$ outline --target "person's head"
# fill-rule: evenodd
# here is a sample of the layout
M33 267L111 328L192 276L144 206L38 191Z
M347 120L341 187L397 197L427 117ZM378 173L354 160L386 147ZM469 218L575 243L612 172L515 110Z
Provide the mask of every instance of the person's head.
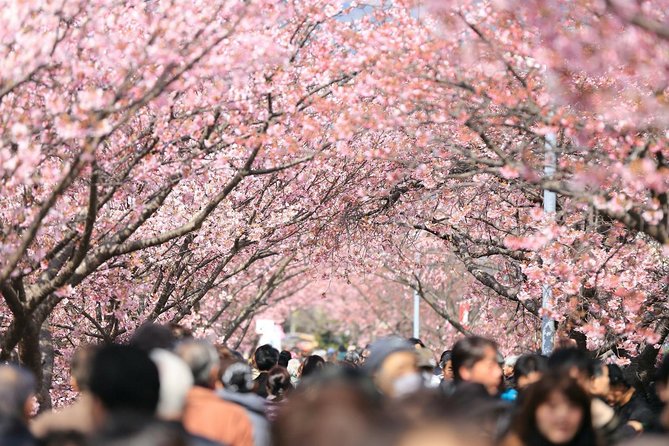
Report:
M608 379L609 383L608 394L604 395L609 403L613 405L621 404L632 387L626 379L622 370L620 367L614 364L608 364L607 368L608 370Z
M656 371L655 376L656 389L658 394L659 399L666 404L669 403L669 355L665 355L660 365Z
M357 351L353 350L347 352L344 358L344 361L346 361L356 366L360 365L362 359L360 355Z
M527 445L544 444L584 446L598 444L597 436L592 425L590 406L590 398L584 389L571 377L554 373L550 373L545 375L537 382L528 387L520 409L515 416L511 426L511 432L518 436L522 443Z
M170 350L174 347L176 339L171 331L168 327L155 323L145 323L136 329L129 342L130 345L142 350L148 352L154 349L159 349Z
M606 398L609 394L610 388L609 369L606 364L599 360L592 360L592 375L589 381L588 391L590 395Z
M452 365L452 350L445 350L441 355L439 362L439 366L442 370L443 379L449 381L453 380L454 375Z
M90 377L93 359L98 348L92 345L80 345L75 351L70 362L71 379L70 380L71 386L77 391L87 392L90 388Z
M268 371L278 363L280 352L269 344L265 344L257 348L254 354L254 360L255 364L259 371L263 372Z
M221 361L244 361L243 356L238 352L231 349L224 345L216 345L214 346Z
M218 378L219 367L220 367L218 354L213 345L203 340L187 339L177 345L174 352L184 361L191 371L196 386L204 387L213 389Z
M568 375L577 380L584 389L588 390L589 386L589 381L594 373L593 368L594 364L590 355L587 351L574 347L556 349L550 356L548 360L548 366L550 370Z
M425 348L425 345L421 339L411 337L413 338L409 338L408 341L410 343L417 349Z
M146 352L131 346L113 344L101 347L95 355L93 361L90 379L90 390L96 399L95 419L99 424L107 414L131 412L151 417L154 416L159 399L159 392L160 386L158 370Z
M273 433L272 437L274 446L314 445L325 446L349 445L354 446L370 446L365 435L375 422L381 407L380 400L369 378L358 369L335 368L329 368L302 384L289 396L290 400L286 409L278 411L277 417L272 426Z
M434 355L432 351L426 348L422 348L417 350L417 365L421 372L424 372L431 375L437 365Z
M284 367L276 365L268 373L266 388L268 395L278 398L282 397L293 388L289 372Z
M23 422L27 421L33 409L33 401L35 392L36 382L34 376L25 368L15 365L10 364L8 365L0 365L0 419L9 419L18 420Z
M179 342L185 340L193 338L193 334L192 330L180 324L171 322L167 324L167 327L170 331L175 340L175 342Z
M463 381L481 384L485 387L489 394L496 394L501 383L502 371L497 359L497 346L495 342L481 337L473 336L460 339L453 348L452 355L452 364L455 382Z
M291 352L284 350L280 352L277 364L285 368L287 367L288 363L292 357L292 356Z
M325 360L321 356L315 355L311 355L306 358L302 364L300 377L303 379L318 372L320 370L325 366Z
M513 375L518 389L523 389L533 383L538 381L547 370L547 358L541 355L535 354L527 354L519 357L514 367Z
M288 364L287 369L291 376L291 383L296 384L299 380L300 373L301 363L299 359L294 358L290 360Z
M254 385L252 369L248 364L238 361L233 361L231 362L222 362L221 369L221 379L224 389L231 392L240 393L251 393L254 389Z
M520 356L514 355L505 358L503 362L503 374L505 378L510 378L513 376L514 372L514 368L516 363Z
M374 342L370 347L370 353L364 365L365 371L371 376L379 391L387 396L394 397L417 390L422 383L422 379L418 372L416 349L412 344L399 337L388 337Z
M180 420L182 417L187 395L194 383L193 376L190 369L180 357L168 351L160 349L155 349L150 352L150 358L156 365L158 370L160 383L160 395L156 413L158 417L164 420Z

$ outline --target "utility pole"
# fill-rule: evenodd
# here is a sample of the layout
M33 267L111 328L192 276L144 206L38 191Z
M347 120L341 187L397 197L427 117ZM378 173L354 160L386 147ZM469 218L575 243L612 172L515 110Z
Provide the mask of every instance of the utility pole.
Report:
M420 330L420 310L419 306L420 300L420 296L417 290L414 290L413 293L414 300L413 313L413 337L418 339Z
M542 310L545 312L542 316L542 329L541 350L543 355L550 355L553 350L555 335L555 321L545 313L551 307L552 295L552 289L550 285L546 283L542 285ZM557 163L557 156L556 151L557 141L554 133L548 133L545 139L545 162L544 173L546 179L552 178L556 171ZM544 188L543 195L544 193L543 203L545 216L553 218L556 211L556 202L557 198L556 193Z

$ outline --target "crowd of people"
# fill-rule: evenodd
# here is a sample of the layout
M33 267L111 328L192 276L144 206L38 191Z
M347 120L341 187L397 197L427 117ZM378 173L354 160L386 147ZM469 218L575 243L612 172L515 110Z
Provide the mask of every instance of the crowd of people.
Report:
M83 446L87 445L170 446L347 446L537 446L552 445L603 446L623 444L669 445L669 356L661 362L653 379L637 383L632 372L597 360L587 351L573 347L559 348L548 357L533 353L503 358L494 341L474 336L461 339L437 358L420 340L395 337L382 338L361 351L343 349L330 357L300 355L263 345L248 360L236 351L179 333L157 324L141 326L127 344L80 346L71 360L71 385L79 395L69 406L34 415L35 378L26 369L10 364L0 365L0 446Z

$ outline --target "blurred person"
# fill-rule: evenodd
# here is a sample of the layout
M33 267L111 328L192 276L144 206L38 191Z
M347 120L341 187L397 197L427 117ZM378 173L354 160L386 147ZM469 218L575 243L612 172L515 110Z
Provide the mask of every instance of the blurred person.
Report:
M537 382L528 387L521 406L514 417L509 432L501 442L500 446L549 446L553 445L574 446L595 446L603 444L593 426L590 409L590 398L583 388L571 377L552 373L544 376Z
M192 330L184 326L174 322L167 323L167 327L170 331L176 342L178 342L189 339L193 339L193 334Z
M165 423L154 422L140 426L139 428L120 436L96 437L88 443L88 446L185 446L189 446L188 440L183 437L183 433L177 426Z
M0 365L0 445L17 446L34 446L38 442L28 429L28 420L34 409L36 382L34 376L25 368L15 365Z
M296 387L299 381L299 376L301 367L301 363L299 359L294 358L290 360L288 364L287 369L290 374L291 378L291 383Z
M416 391L422 387L422 379L417 367L417 356L415 347L407 341L401 338L393 336L375 341L370 347L370 354L363 366L364 369L372 379L380 393L391 398L402 396Z
M432 351L426 348L417 349L417 366L421 375L423 383L422 387L435 388L439 386L440 382L439 377L434 374L434 370L438 366Z
M34 418L30 424L31 433L39 438L43 438L53 432L75 432L84 435L89 435L94 431L95 427L93 416L93 398L90 392L90 377L93 359L97 348L91 345L81 345L75 350L70 363L70 386L79 394L74 402L58 411L51 410L43 413Z
M610 388L609 367L600 360L593 360L592 367L592 375L588 387L588 392L592 395L606 400L610 392Z
M273 446L294 446L299 445L322 446L368 446L372 428L379 417L381 405L375 389L369 378L358 369L347 369L331 368L313 376L292 393L289 400L277 413L277 417L273 425Z
M608 401L613 407L620 420L621 424L626 425L626 432L622 435L628 438L657 427L657 419L647 402L625 378L623 372L620 367L614 364L609 364L607 368L607 397Z
M665 355L660 365L656 371L655 378L655 386L658 397L664 405L663 409L660 415L660 423L665 432L669 432L669 355Z
M524 354L526 355L521 355L515 363L513 376L516 384L516 388L521 391L540 379L547 370L548 368L547 358L541 355L535 354Z
M548 368L553 372L565 374L575 379L584 389L589 390L590 386L590 380L594 375L594 368L595 364L589 352L575 347L555 349L548 359Z
M89 444L86 436L80 432L68 431L49 431L44 437L39 440L39 446L88 446Z
M634 439L628 440L620 444L620 446L665 446L669 443L669 439L666 435L655 434L651 435L643 435Z
M148 353L149 352L154 349L172 350L176 342L176 339L172 331L166 326L155 323L149 322L143 324L135 330L129 341L129 345L133 346Z
M274 420L279 409L285 403L287 396L293 388L290 378L290 375L286 369L277 365L270 370L268 374L267 385L268 400L267 407L267 416L269 420Z
M90 391L93 396L93 417L96 428L96 435L93 444L116 441L121 443L137 434L155 421L155 412L158 404L160 383L157 367L149 358L146 352L131 346L111 344L100 348L93 357L90 375Z
M186 446L215 446L220 444L200 436L187 432L183 424L183 418L187 395L193 386L194 380L190 369L180 357L170 351L159 349L155 349L150 352L150 357L158 369L160 385L159 394L159 399L156 411L157 418L172 426L179 437L183 439Z
M515 381L513 379L515 365L520 357L516 355L512 355L505 358L503 364L503 372L504 380L508 382L513 382L515 385Z
M277 365L279 365L285 368L287 368L288 363L292 358L292 354L288 351L284 350L280 352L278 362L277 360Z
M412 344L414 347L414 348L418 349L427 348L421 339L412 337L413 338L408 338L408 342Z
M493 439L498 437L508 422L504 419L508 417L508 405L502 402L491 398L481 386L474 387L484 393L482 398L474 394L463 398L462 392L450 397L435 389L423 389L398 399L386 401L385 418L392 420L393 425L405 427L399 430L403 433L421 431L428 426L441 426L450 429L456 429L460 441L466 444L477 444L481 442L489 442Z
M257 348L254 354L254 360L255 366L260 373L255 379L256 385L256 393L263 398L267 398L266 383L267 385L267 372L278 363L280 352L269 344L265 344Z
M370 351L369 349L370 345L371 344L368 344L362 349L361 354L361 360L364 364L364 361L366 361L369 355Z
M456 385L463 382L481 384L491 396L498 395L502 379L502 370L498 362L498 354L496 342L477 336L471 336L459 340L454 346L452 352L452 363L454 378Z
M411 427L402 432L392 444L396 446L487 446L491 443L480 437L468 432L463 432L461 428L445 423L422 423Z
M320 370L325 366L325 360L320 356L316 355L312 355L305 358L301 366L300 375L300 380L303 380L311 375L316 373Z
M345 346L340 344L337 350L336 356L336 360L337 362L344 361L346 356L347 350Z
M221 364L220 377L223 387L217 392L220 397L227 401L237 404L245 409L247 415L253 427L254 446L267 446L271 444L270 432L270 428L266 413L267 405L266 400L254 392L255 383L254 383L250 366L246 363L232 360L222 360Z
M356 366L360 366L362 360L361 356L357 351L353 350L349 350L346 354L344 360Z
M219 374L220 362L216 349L208 342L193 339L184 341L177 345L175 352L186 364L192 373L194 384L187 396L183 419L183 424L189 432L230 446L253 446L253 434L251 422L244 409L238 405L221 399L214 391Z
M441 375L443 380L448 381L452 381L454 377L452 365L452 350L445 350L441 355L439 362L439 366L441 369L442 373Z
M592 379L595 374L596 361L593 360L587 351L574 347L568 347L555 350L548 359L548 366L552 373L562 374L570 377L576 380L586 393L590 392L592 388ZM594 427L602 433L608 442L614 442L618 440L620 431L621 424L612 407L611 407L599 397L591 398L591 414Z

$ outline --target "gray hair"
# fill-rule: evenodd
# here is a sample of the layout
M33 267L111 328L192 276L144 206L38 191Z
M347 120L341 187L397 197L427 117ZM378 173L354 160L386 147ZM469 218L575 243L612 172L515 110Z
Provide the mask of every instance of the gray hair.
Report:
M192 387L194 382L193 374L187 364L178 356L166 350L158 349L154 349L149 353L151 360L157 365L160 382L160 395L158 405L156 411L158 417L165 420L173 420L181 418L186 401L187 394Z
M9 418L22 419L25 417L24 410L27 400L35 393L36 382L34 377L31 372L24 368L16 365L8 364L4 365L0 365L0 418Z
M222 376L222 381L225 388L230 391L240 393L247 393L252 391L254 385L252 371L248 364L241 362L237 362L228 366Z
M207 342L202 340L189 339L182 342L177 345L175 352L186 364L190 369L193 376L195 385L212 388L212 381L215 377L214 373L220 365L218 354L214 346Z

